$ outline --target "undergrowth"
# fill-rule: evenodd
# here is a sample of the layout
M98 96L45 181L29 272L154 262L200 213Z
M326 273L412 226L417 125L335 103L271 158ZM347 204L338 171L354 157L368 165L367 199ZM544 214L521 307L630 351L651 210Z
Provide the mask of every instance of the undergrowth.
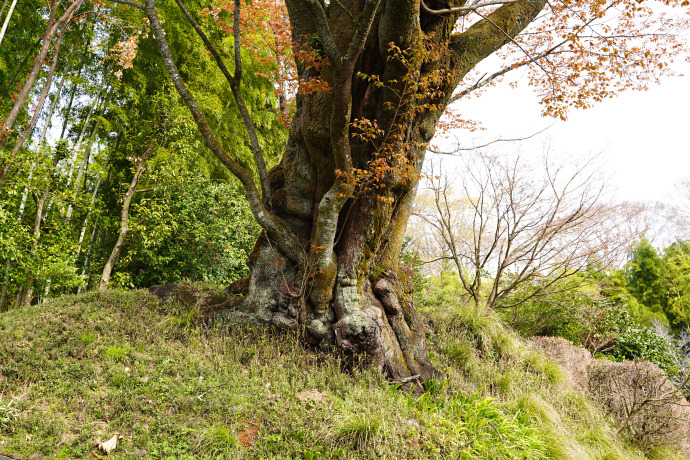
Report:
M0 315L0 453L19 458L83 459L97 453L96 441L109 439L116 431L123 437L109 458L216 459L427 459L636 459L645 457L618 438L605 419L583 395L565 387L562 370L523 344L495 318L465 309L431 315L436 331L429 337L432 360L445 376L442 381L430 382L422 396L414 396L389 383L378 372L364 368L346 372L336 356L315 354L302 348L294 335L241 325L200 326L198 312L173 304L159 303L144 292L107 291L72 297Z

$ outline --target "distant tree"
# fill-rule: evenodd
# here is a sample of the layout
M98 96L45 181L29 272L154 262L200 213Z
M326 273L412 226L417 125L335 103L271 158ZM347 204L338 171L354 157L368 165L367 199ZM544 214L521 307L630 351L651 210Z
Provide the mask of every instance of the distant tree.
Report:
M690 324L690 240L677 240L665 249L663 259L666 270L666 281L668 297L665 313L674 329L687 328Z
M665 316L668 309L668 294L669 288L666 265L655 249L647 239L642 239L632 251L626 269L627 289L635 299L654 313Z
M422 200L415 213L423 228L416 233L426 235L420 239L432 240L430 259L452 261L466 293L476 305L491 309L515 307L526 302L576 288L578 283L563 282L586 271L594 264L601 270L624 257L638 234L637 219L645 209L638 205L611 205L602 201L603 185L593 173L592 165L571 166L544 161L543 170L530 166L520 155L500 157L475 152L459 173L462 181L457 192L447 176L434 176L430 181L431 204Z

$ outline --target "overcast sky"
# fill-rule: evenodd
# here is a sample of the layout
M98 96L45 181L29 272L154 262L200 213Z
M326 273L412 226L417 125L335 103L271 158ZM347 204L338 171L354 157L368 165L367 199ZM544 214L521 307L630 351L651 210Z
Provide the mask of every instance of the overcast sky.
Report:
M680 68L686 76L666 79L658 86L654 86L645 92L627 92L587 110L573 110L566 122L557 122L541 135L522 143L522 153L534 152L539 157L546 142L554 153L590 156L601 152L600 162L620 200L644 201L660 201L671 204L677 197L673 187L679 179L690 175L690 65L684 64ZM458 107L463 117L481 121L486 130L478 133L456 132L457 136L469 146L497 138L511 138L529 135L552 124L554 120L540 117L541 108L536 97L524 80L519 89L510 89L505 85L489 90L478 98L460 102ZM509 143L494 144L493 149L515 149Z

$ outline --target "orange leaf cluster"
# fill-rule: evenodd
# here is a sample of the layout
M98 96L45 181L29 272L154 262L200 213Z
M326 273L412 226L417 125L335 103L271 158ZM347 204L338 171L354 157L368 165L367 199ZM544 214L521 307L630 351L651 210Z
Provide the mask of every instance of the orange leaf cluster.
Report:
M658 83L661 77L673 74L671 64L676 56L687 53L689 49L684 33L690 24L686 0L561 0L548 3L539 18L498 53L503 63L503 71L525 66L529 68L529 84L535 88L543 105L543 115L566 119L570 108L587 108L624 90L646 90L649 84ZM469 22L458 25L461 30L472 24ZM477 73L466 81L479 81Z

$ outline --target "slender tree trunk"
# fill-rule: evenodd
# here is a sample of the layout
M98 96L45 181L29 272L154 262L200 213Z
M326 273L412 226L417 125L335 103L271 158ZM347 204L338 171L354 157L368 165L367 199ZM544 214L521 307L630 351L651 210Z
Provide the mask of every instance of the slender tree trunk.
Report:
M72 150L72 156L70 164L70 168L68 173L67 186L71 185L72 178L74 173L74 170L78 161L79 151L83 142L88 126L90 122L95 109L100 99L101 93L100 91L96 97L93 101L86 118L84 121L77 140Z
M76 79L74 82L70 94L69 100L67 105L63 113L63 124L60 136L60 139L63 139L65 135L66 129L69 123L74 97L76 92L83 68L83 66L79 68Z
M36 163L32 162L27 180L27 186L24 188L19 207L17 221L21 222L24 213L29 191L28 187L33 179L33 175ZM0 312L4 311L6 304L10 278L10 273L12 266L11 260L6 260L6 273L5 278L0 296Z
M48 129L63 87L65 79L68 73L68 69L67 68L61 79L56 92L55 96L51 105L49 111L46 121L42 130L38 145L37 151L40 153L42 149ZM50 292L51 286L51 279L49 278L46 283L46 287L44 291L43 299L47 298Z
M44 208L50 194L50 190L53 184L56 169L59 158L55 156L52 163L48 178L47 183L42 190L40 197L35 196L36 202L36 209L33 232L33 241L28 256L31 257L35 254L39 244L41 235L41 227L44 216ZM23 287L19 293L15 304L18 309L31 301L33 294L33 289L35 281L34 273L30 273ZM20 207L20 211L23 212L23 208L21 207L24 203Z
M86 282L86 288L88 291L91 277L90 264L90 260L93 248L94 242L95 242L98 230L98 217L94 222L93 228L90 237L88 249L86 253L81 273L81 277L84 278L88 270L88 276ZM77 294L82 293L82 288L80 285L77 290Z
M6 18L0 31L0 44L2 43L6 30L9 24L10 20L15 8L17 1L18 0L13 0L10 9ZM4 6L3 4L3 8L4 10Z
M41 42L41 39L39 38L32 47L30 47L25 56L20 63L14 73L12 77L5 88L5 92L9 92L15 82L17 77L28 61L29 57L33 54L35 50Z
M36 202L36 212L33 231L33 240L31 249L29 255L33 256L37 250L41 234L41 227L43 215L43 209L48 197L50 188L49 187L45 187ZM16 307L20 308L30 303L33 296L33 289L35 281L35 276L30 274L19 294Z
M9 136L15 122L28 98L48 54L52 40L58 30L72 19L77 10L81 5L84 0L76 0L70 5L60 17L56 19L56 15L60 4L58 0L53 0L49 5L49 12L45 31L42 38L43 43L30 74L17 97L15 102L7 117L3 123L2 132L0 135L0 147L1 149ZM0 178L0 183L6 173L4 165L3 172Z
M35 114L29 126L22 137L18 141L13 152L12 157L15 155L28 136L28 134L35 124L50 86L52 78L58 58L60 45L64 33L60 33L55 49L55 53L46 84L40 98ZM64 83L66 74L64 74L60 81L53 101L51 104L48 115L40 136L38 144L38 152L40 153L56 106ZM2 311L5 305L7 292L9 283L9 276L11 268L11 260L6 261L6 274L0 298L0 311ZM28 191L25 187L22 197L18 214L18 220L21 221L25 207ZM28 179L31 181L36 162L32 162ZM24 302L27 301L20 291L19 301ZM31 290L23 295L31 297ZM7 173L7 169L3 169L3 173ZM43 203L41 203L41 215L42 213ZM39 232L40 230L40 218L39 220ZM9 161L5 166L9 166Z
M129 229L129 209L132 199L136 192L136 188L141 177L145 170L146 163L154 149L153 147L149 147L138 161L135 173L128 189L123 198L123 204L121 214L121 219L119 235L108 260L104 267L99 284L99 290L104 291L107 287L112 271L118 259L125 242L126 237Z
M81 252L81 248L84 238L88 224L88 221L91 215L98 193L102 179L102 175L99 175L93 191L92 193L91 200L88 210L87 215L84 220L78 241L78 245L76 253L78 257ZM106 169L108 162L106 159Z
M9 259L6 261L5 272L5 278L2 289L0 293L0 312L4 312L6 309L7 292L8 292L9 283L11 267L11 262Z
M0 171L0 185L7 174L14 159L34 128L36 124L46 98L52 84L52 80L59 57L60 48L67 28L63 27L58 33L53 52L53 56L45 84L37 102L35 111L29 125L17 141L8 159ZM18 105L22 97L26 100L30 88L26 88L28 81L5 122L3 125L3 131L0 135L0 149L2 148L17 116L24 103ZM57 22L52 27L64 20L70 21L76 10L75 5L79 5L83 0L77 0L66 10L71 12L67 17L63 17ZM32 87L37 76L41 66L36 67L30 77ZM48 38L44 37L44 46L47 55L47 49L46 42L49 46L52 35ZM51 9L51 13L49 24L51 23L54 13ZM22 96L25 88L26 90L26 95Z
M46 137L55 109L60 98L61 92L67 75L70 69L66 69L62 76L59 83L53 100L50 107L46 120L42 129L38 144L37 151L40 153Z
M87 291L91 289L91 282L93 274L93 270L91 270L91 258L93 254L93 248L96 240L100 239L102 232L98 225L98 221L96 219L90 238L89 249L86 255L83 268L81 274L82 278L87 274L88 274L85 285ZM82 290L80 286L77 291L78 295Z
M102 120L99 118L96 122L89 136L88 137L82 160L75 181L73 190L75 199L81 185L82 179L84 172L88 165L89 160L92 147ZM66 222L68 225L72 217L73 205L70 201L66 215ZM112 93L112 87L104 101L101 113L104 113L106 109Z

